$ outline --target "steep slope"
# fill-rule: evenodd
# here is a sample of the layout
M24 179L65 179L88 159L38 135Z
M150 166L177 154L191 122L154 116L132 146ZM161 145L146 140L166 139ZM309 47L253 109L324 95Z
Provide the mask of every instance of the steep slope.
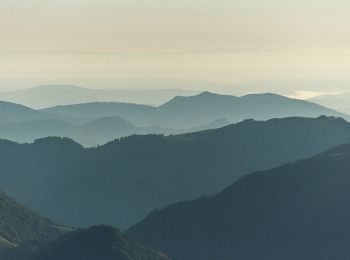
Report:
M20 205L15 201L11 199L4 194L0 192L0 235L2 243L13 243L17 244L30 241L45 242L53 239L64 233L66 228L59 226L48 220L34 213Z
M348 119L349 116L327 108L305 101L285 97L273 94L256 94L239 97L217 94L208 92L204 92L198 95L188 97L178 96L166 103L158 107L113 102L107 103L100 102L54 107L42 110L44 112L56 117L62 118L76 122L85 122L103 117L118 116L125 118L140 126L149 126L158 125L165 128L184 129L192 128L207 124L220 118L224 118L230 122L237 122L249 118L260 120L297 116L308 117L316 117L321 115L342 117Z
M69 233L41 248L31 257L27 260L63 260L61 259L72 260L80 259L89 260L171 260L164 255L142 246L130 240L118 230L111 227L103 226L96 226L85 230L77 230Z
M162 250L176 260L201 260L224 259L257 260L263 259L276 260L307 260L311 259L326 260L330 259L345 260L350 258L350 206L348 202L350 194L350 145L344 145L312 158L270 170L247 175L222 192L215 196L177 204L152 213L144 220L129 230L128 235L138 241L148 246Z

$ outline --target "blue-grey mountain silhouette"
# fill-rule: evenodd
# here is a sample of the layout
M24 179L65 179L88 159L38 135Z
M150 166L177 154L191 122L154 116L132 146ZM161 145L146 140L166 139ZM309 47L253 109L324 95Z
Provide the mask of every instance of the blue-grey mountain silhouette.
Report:
M104 102L116 101L120 102L137 103L155 105L160 105L176 95L192 95L199 92L170 88L172 89L158 89L159 87L150 86L154 89L143 89L125 85L121 85L122 89L91 89L73 85L57 84L59 85L45 85L19 90L3 92L0 92L0 100L16 103L35 108L45 108L60 105L64 105L82 103L99 101Z
M10 122L14 123L19 122L25 122L50 118L50 116L44 113L30 108L25 106L8 102L0 101L0 123L6 123Z
M53 116L74 120L92 120L103 117L114 116L120 116L140 126L149 126L158 125L167 128L190 128L207 124L220 118L224 118L232 123L240 121L249 118L260 120L297 116L308 117L317 117L322 115L342 117L348 119L348 115L306 101L289 98L274 94L254 94L238 97L207 92L188 97L178 96L158 107L112 102L100 102L54 107L41 110Z
M118 116L111 116L96 119L83 124L76 124L60 119L47 119L23 122L18 122L14 123L8 122L0 122L0 134L1 138L21 143L30 143L38 139L50 136L67 137L72 139L87 147L98 146L114 140L118 138L135 134L175 134L191 132L222 127L230 123L224 119L218 119L208 124L188 129L169 129L158 126L142 127L136 125L125 119Z
M250 174L242 178L219 194L214 196L176 204L159 211L155 211L144 220L130 229L128 235L145 245L160 249L176 260L200 260L223 259L258 260L263 259L276 260L311 259L326 260L330 259L345 260L350 258L350 206L348 202L350 195L350 145L343 145L317 156L269 170Z
M0 138L22 143L32 142L37 139L49 136L68 137L87 147L102 145L117 138L123 137L135 134L177 134L222 127L230 123L239 121L249 118L260 120L293 116L316 117L322 115L340 116L348 120L347 115L335 111L309 102L288 98L273 94L256 94L239 97L204 92L198 95L189 97L179 96L158 107L128 103L108 102L97 102L60 106L39 110L35 110L24 106L6 102L0 102ZM71 90L81 90L73 86L66 86ZM58 91L59 87L52 87L51 90Z
M20 202L41 214L61 223L73 226L86 227L95 224L110 224L124 229L140 220L151 211L179 201L193 199L202 196L217 193L228 185L249 172L266 169L311 156L339 144L350 142L350 124L343 119L335 118L321 117L316 119L300 118L274 119L264 122L249 120L219 129L187 134L170 136L154 135L126 137L96 148L84 148L70 139L50 138L39 139L32 144L19 144L6 141L0 142L0 188Z

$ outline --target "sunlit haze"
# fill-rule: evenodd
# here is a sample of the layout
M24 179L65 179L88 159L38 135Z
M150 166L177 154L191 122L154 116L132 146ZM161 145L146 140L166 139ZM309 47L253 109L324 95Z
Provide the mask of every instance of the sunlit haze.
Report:
M147 1L135 0L1 0L0 5L0 90L7 90L31 87L42 84L65 83L81 85L92 88L121 88L134 86L132 83L124 85L127 80L142 82L134 85L140 88L161 88L162 84L152 85L153 81L166 82L163 88L202 89L235 94L271 91L301 98L311 97L321 93L346 91L350 81L350 36L349 29L350 19L348 13L350 2L345 0L287 0L283 1L271 0L219 0L215 1L195 0L151 0Z

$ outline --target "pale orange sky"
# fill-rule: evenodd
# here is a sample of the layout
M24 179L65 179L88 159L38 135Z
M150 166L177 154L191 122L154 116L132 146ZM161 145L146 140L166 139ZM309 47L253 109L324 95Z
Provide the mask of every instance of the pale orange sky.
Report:
M294 81L301 83L295 90L300 91L318 91L317 87L304 89L303 82L318 81L350 81L349 71L350 67L350 2L343 0L293 0L253 0L220 0L214 1L192 0L68 0L0 0L0 88L18 87L22 84L30 85L73 81L77 83L95 82L96 87L103 87L105 79L122 78L161 78L233 83L285 82L289 84Z

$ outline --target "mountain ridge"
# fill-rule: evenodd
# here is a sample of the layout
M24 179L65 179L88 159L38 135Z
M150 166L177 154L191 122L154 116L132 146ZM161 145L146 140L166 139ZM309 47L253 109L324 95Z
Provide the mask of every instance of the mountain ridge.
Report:
M141 105L136 105L121 103L92 103L76 105L56 107L40 110L54 116L74 116L82 118L86 117L92 120L101 117L117 115L125 118L140 126L146 126L159 125L166 128L192 128L200 125L204 125L220 118L224 118L232 123L238 122L248 118L253 118L257 120L266 120L274 118L279 118L295 116L312 117L322 116L321 115L342 117L350 120L349 115L303 100L294 99L272 93L254 94L239 97L228 95L222 95L210 92L203 92L193 96L177 96L165 103L157 107L147 106L142 107L142 114L139 110ZM126 107L132 108L132 111L127 111Z
M277 118L300 116L307 117L317 117L322 115L342 117L346 119L350 118L349 116L306 101L298 100L271 93L251 94L239 97L208 92L203 92L197 95L177 97L158 107L139 104L116 102L94 102L70 105L62 105L40 110L36 110L23 106L11 103L0 103L0 138L7 139L22 143L31 142L36 139L48 136L56 136L72 138L85 146L94 146L101 145L114 139L135 134L177 134L217 127L221 127L230 123L239 122L248 118L252 118L256 120L265 120ZM226 123L218 121L220 119L225 119Z
M55 84L51 85L43 85L14 91L0 92L0 100L3 100L11 102L18 103L31 107L38 108L36 109L43 108L52 107L59 104L64 105L97 101L118 101L130 103L143 103L156 106L165 102L175 95L190 95L198 92L196 91L190 91L178 89L131 89L126 86L120 89L106 88L95 88L95 89L83 87L75 85L63 84Z
M349 170L350 144L338 146L318 155L302 160L265 171L254 172L243 177L216 195L195 200L177 203L152 213L145 219L130 229L126 234L130 237L149 246L160 249L175 259L187 260L232 259L252 260L263 259L275 260L282 259L299 259L303 260L314 259L335 259L344 260L349 258L350 251L347 245L350 240L349 231L349 220L350 208L346 200L350 193L349 178Z
M311 156L339 144L350 142L350 123L338 118L320 117L315 119L298 118L275 119L267 121L246 120L241 123L218 129L186 134L168 136L160 135L136 135L115 140L96 148L86 148L65 139L43 139L31 144L19 144L8 142L0 143L0 188L23 204L32 208L41 214L61 223L79 227L85 227L95 224L105 224L114 225L124 229L140 220L151 211L179 201L192 199L217 193L228 185L249 172L266 169ZM17 164L20 157L22 164Z

